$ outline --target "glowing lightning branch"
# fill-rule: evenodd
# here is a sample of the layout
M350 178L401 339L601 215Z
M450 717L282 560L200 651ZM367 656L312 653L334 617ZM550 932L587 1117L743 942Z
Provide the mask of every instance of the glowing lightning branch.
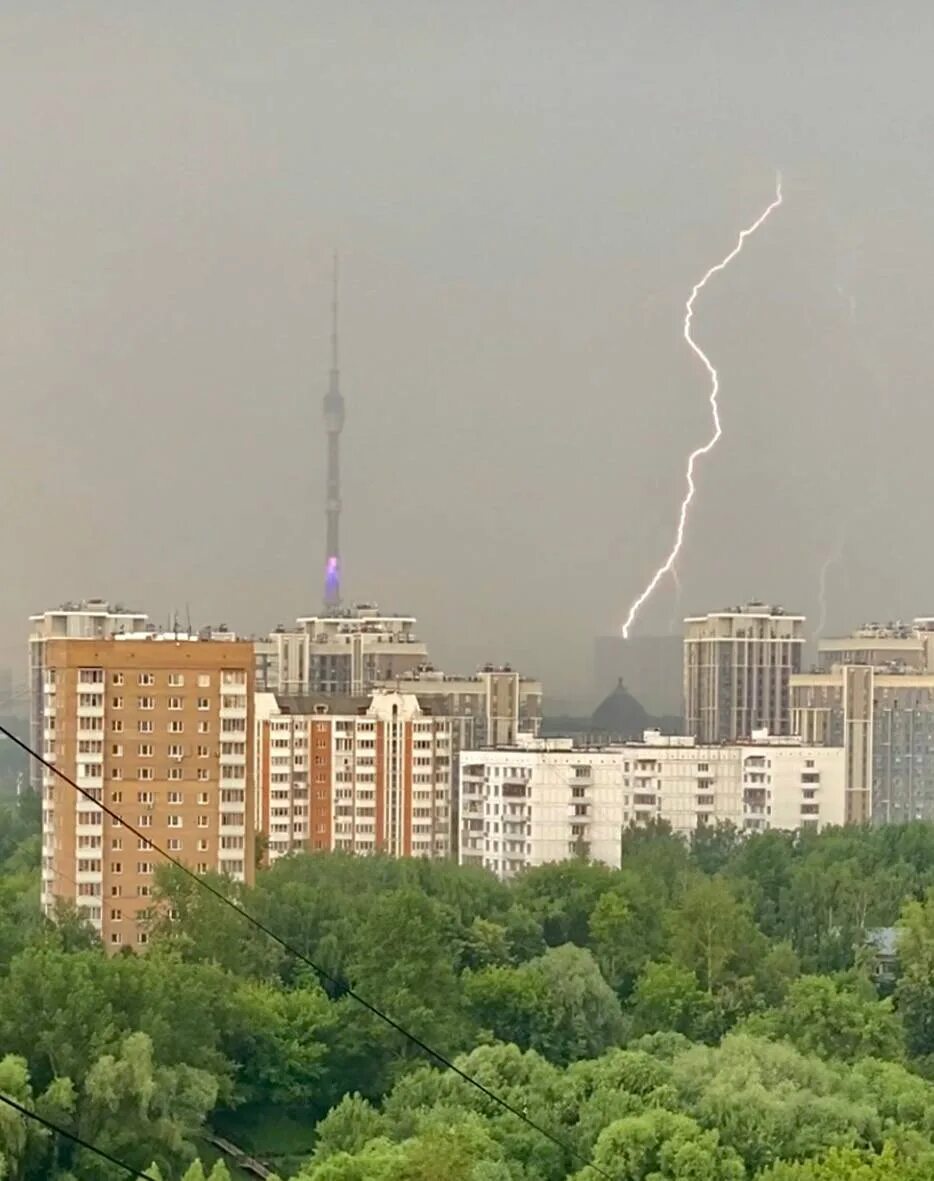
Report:
M695 300L710 278L724 269L741 251L747 237L755 233L782 201L781 175L777 177L775 198L753 224L740 232L736 245L725 258L709 269L694 287L687 301L683 330L684 339L705 367L711 380L710 403L714 428L713 434L704 445L694 450L689 456L686 469L687 491L681 505L675 542L664 564L658 569L645 589L633 603L622 627L622 635L626 639L638 612L665 575L671 572L682 546L688 510L695 494L694 469L698 459L712 451L722 434L718 400L719 384L718 372L702 349L698 346L691 334Z
M819 617L814 636L815 640L822 635L826 625L827 615L827 578L830 568L841 558L845 542L845 538L841 536L836 546L828 555L823 562L819 572L819 586L818 590L819 606Z

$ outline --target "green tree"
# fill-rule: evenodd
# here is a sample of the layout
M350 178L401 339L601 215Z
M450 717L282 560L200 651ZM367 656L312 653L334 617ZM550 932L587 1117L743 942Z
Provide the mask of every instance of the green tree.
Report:
M889 1000L879 1001L869 983L858 979L848 981L824 976L804 976L792 984L783 1003L778 1007L751 1018L748 1023L749 1033L790 1041L803 1051L815 1053L824 1058L838 1058L849 1061L871 1056L879 1058L897 1060L904 1055L904 1037L901 1024Z
M467 976L466 991L478 1021L500 1038L540 1052L551 1062L564 1063L600 1053L622 1037L624 1025L619 1001L602 976L592 954L569 943L563 947L549 949L544 955L517 968L495 968Z
M701 986L710 994L723 985L730 975L750 974L761 959L765 948L764 940L744 905L738 901L728 883L722 878L696 880L685 893L679 906L670 913L671 955L674 962L695 973Z
M660 962L647 964L636 984L630 1003L629 1011L632 1017L635 1031L643 1034L658 1031L670 1031L692 1036L704 1027L711 1013L710 999L700 987L694 972L671 962Z

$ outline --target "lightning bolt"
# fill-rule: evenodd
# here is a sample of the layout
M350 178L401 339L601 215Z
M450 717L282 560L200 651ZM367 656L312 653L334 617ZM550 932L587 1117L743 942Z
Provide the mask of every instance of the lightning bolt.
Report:
M682 585L678 574L676 565L672 564L669 572L675 589L675 598L674 611L669 624L669 636L674 634L680 621L682 596Z
M711 278L726 268L741 251L746 239L755 233L778 206L782 204L781 174L777 177L775 198L752 224L740 232L736 245L721 261L710 268L694 286L687 301L683 330L684 339L706 369L711 381L710 404L714 429L709 441L689 454L686 471L687 491L681 505L674 545L664 563L656 572L644 590L632 604L622 628L622 638L628 638L631 627L639 611L665 575L671 573L682 546L688 511L695 494L694 470L697 460L712 451L722 435L718 398L719 390L719 373L691 334L695 300Z
M824 560L820 569L818 594L819 600L819 619L814 634L815 639L822 635L826 624L827 611L826 588L827 577L830 569L841 557L846 539L841 537L837 544Z

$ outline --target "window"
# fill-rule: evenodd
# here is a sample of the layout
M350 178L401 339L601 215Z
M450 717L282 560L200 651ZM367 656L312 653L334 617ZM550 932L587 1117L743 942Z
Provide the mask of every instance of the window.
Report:
M172 814L167 817L167 825L171 828L178 828L182 827L182 817L176 814Z
M110 938L111 944L115 945L119 945L123 942L123 938L121 932L111 932Z
M124 674L121 672L114 672L112 676L112 684L115 686L123 686L125 682Z
M206 792L199 792L197 798L197 803L200 805L207 805L209 801L209 794Z
M208 847L208 839L200 838L197 843L197 847L199 852L207 851Z
M124 706L124 698L121 696L113 696L111 704L113 709L122 709Z
M184 730L184 723L182 720L174 719L169 722L168 729L169 733L182 733Z
M148 943L149 939L148 933L144 931L137 932L137 944L144 945Z
M113 757L123 757L123 748L122 744L113 744L112 746L111 753Z
M206 734L210 733L210 722L206 721L199 721L198 726L198 734Z
M172 804L183 804L183 799L182 794L176 791L170 791L167 795L167 803Z
M140 710L150 710L154 709L154 698L151 696L142 696L137 698L137 705Z
M151 849L152 846L150 841L145 838L138 838L137 846L138 850L145 851Z
M202 696L198 698L197 707L200 710L210 710L210 698Z
M167 842L168 851L175 852L181 851L183 842L178 838L169 838Z
M122 803L123 798L122 795L122 791L112 791L110 797L112 803ZM118 821L113 823L119 823Z
M110 870L112 874L122 874L123 870L122 862L116 861L111 863ZM119 891L119 887L114 888Z
M168 756L172 759L181 759L183 756L183 748L181 745L173 744L168 747Z
M196 872L199 874L206 874L209 872L209 868L208 863L204 862L196 864Z
M198 679L198 687L203 688L209 687L211 682L210 674L199 674Z
M144 814L139 816L137 824L138 828L147 827L152 827L152 814Z
M152 781L154 778L153 767L138 767L137 779L141 781Z
M183 707L183 700L181 697L173 696L168 698L168 710L181 710Z
M151 686L155 684L155 676L151 673L142 672L138 674L137 683L139 687Z
M137 802L141 804L146 804L151 805L154 801L154 796L152 792L144 792L146 791L137 793Z
M78 872L101 872L101 863L100 859L78 859L77 864Z
M122 897L122 885L112 885L110 889L110 897ZM114 866L110 866L113 872L120 872Z
M116 780L122 780L123 774L122 768L118 767L112 767L110 771L110 778Z
M184 676L179 673L170 673L168 677L168 685L171 687L184 687Z
M144 861L142 862L138 862L136 869L138 875L150 875L153 871L153 862Z
M112 838L111 843L111 847L112 851L122 851L122 838Z
M197 779L202 782L210 780L210 772L208 768L199 768L197 772Z
M146 743L138 745L138 753L139 757L153 757L153 748L152 744Z
M122 719L118 719L111 722L111 731L114 733L122 733L124 729L124 724Z
M206 745L198 745L197 750L197 756L200 758L205 758L209 757L209 747Z
M200 814L197 819L197 826L203 828L209 826L209 815Z
M122 920L122 909L111 909L110 914L110 919L113 921L118 921Z
M181 781L183 778L183 772L181 767L177 766L173 766L168 769L168 775L167 777L169 781Z
M144 734L152 734L154 730L153 720L149 719L138 720L137 727L138 732Z

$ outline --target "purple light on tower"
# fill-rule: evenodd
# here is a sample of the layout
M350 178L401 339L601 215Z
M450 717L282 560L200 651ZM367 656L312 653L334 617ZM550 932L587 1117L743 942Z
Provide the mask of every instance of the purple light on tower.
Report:
M327 604L340 602L340 565L338 556L329 556L326 563L325 586L325 597Z
M337 260L335 255L332 305L331 366L327 392L323 400L324 421L327 438L325 610L330 613L340 608L340 524L341 502L340 469L340 436L344 425L345 407L340 387L338 344L338 285Z

